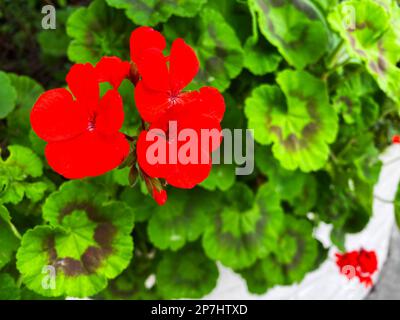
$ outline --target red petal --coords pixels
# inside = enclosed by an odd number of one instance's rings
[[[167,124],[163,125],[166,129],[168,126],[167,122],[172,120],[177,121],[179,129],[180,130],[187,128],[194,129],[200,138],[202,130],[209,130],[209,134],[210,136],[208,144],[209,149],[205,149],[209,152],[216,150],[220,145],[222,141],[222,131],[219,120],[216,119],[210,115],[210,113],[203,110],[203,103],[199,98],[190,99],[187,94],[182,104],[176,105],[167,112],[155,125],[163,122]],[[191,92],[189,96],[196,97],[195,92]],[[202,148],[206,147],[204,144]]]
[[[101,131],[107,133],[113,133],[118,132],[121,128],[123,124],[124,120],[124,116],[123,103],[122,99],[117,90],[108,90],[102,98],[100,102],[100,106],[98,110],[98,114],[96,120],[96,128]]]
[[[45,154],[49,164],[56,172],[69,179],[77,179],[87,177],[94,177],[105,173],[119,166],[129,153],[130,146],[123,133],[117,133],[113,135],[106,136],[96,132],[87,132],[74,139],[58,142],[52,142],[47,145],[45,150]]]
[[[132,32],[130,39],[130,43],[131,59],[136,63],[141,57],[144,51],[150,48],[154,48],[163,51],[166,46],[166,42],[164,37],[157,31],[149,27],[139,27]]]
[[[87,103],[88,110],[95,108],[99,99],[99,86],[98,77],[96,72],[94,68],[91,64],[87,63],[88,64],[75,64],[70,70],[66,78],[66,80],[71,91],[77,100]]]
[[[373,286],[373,282],[371,277],[369,276],[363,277],[365,276],[358,276],[360,281],[360,283],[364,283],[365,287],[368,288]]]
[[[201,110],[203,114],[211,117],[215,119],[220,122],[223,118],[225,111],[225,103],[224,98],[220,92],[216,89],[212,87],[204,87],[200,89]]]
[[[137,61],[136,64],[139,72],[145,85],[149,88],[153,90],[160,91],[169,91],[169,74],[167,66],[167,61],[165,57],[161,51],[156,49],[147,49],[142,55],[140,61]]]
[[[202,182],[209,176],[212,166],[211,161],[210,164],[191,164],[183,166],[181,164],[180,166],[176,165],[170,168],[170,172],[166,178],[165,178],[168,183],[172,186],[177,188],[190,189],[194,188],[196,185]]]
[[[199,68],[199,62],[196,55],[194,51],[190,46],[185,43],[183,39],[176,39],[172,45],[169,59],[170,63],[170,76],[171,86],[174,91],[180,91],[188,85],[194,78],[198,72]]]
[[[55,141],[66,140],[75,137],[85,131],[88,125],[88,114],[85,108],[83,108],[81,104],[73,100],[73,98],[69,92],[65,89],[54,89],[46,92],[41,95],[33,107],[30,117],[30,121],[33,129],[40,138],[48,142]]]
[[[376,253],[373,251],[367,251],[362,249],[360,252],[359,259],[358,257],[360,267],[362,271],[363,272],[367,272],[372,274],[377,270],[378,264]]]
[[[207,163],[190,164],[172,163],[162,164],[158,163],[154,164],[154,159],[151,158],[151,154],[147,155],[147,149],[155,142],[151,141],[147,141],[146,137],[148,133],[147,131],[143,131],[139,136],[137,144],[137,157],[140,168],[148,175],[155,178],[163,178],[171,185],[175,187],[188,189],[192,188],[207,178],[210,172],[212,164],[208,152],[204,155],[209,157]],[[166,144],[166,148],[165,150],[167,157],[167,161],[168,163],[169,144]],[[205,151],[199,151],[199,157],[201,157],[201,152]]]
[[[95,69],[98,75],[98,82],[109,82],[117,90],[121,83],[129,74],[130,68],[130,63],[122,60],[117,57],[103,57],[96,65]]]
[[[152,90],[146,87],[142,81],[139,81],[135,88],[135,92],[134,93],[136,106],[143,120],[150,123],[154,121],[158,118],[165,113],[170,106],[167,93],[165,92]]]

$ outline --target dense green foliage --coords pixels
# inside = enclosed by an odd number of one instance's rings
[[[215,287],[218,276],[217,262],[234,270],[246,280],[250,292],[261,294],[273,286],[298,282],[325,259],[327,250],[313,235],[314,229],[321,221],[333,225],[331,237],[336,247],[343,248],[346,233],[360,232],[366,225],[372,212],[372,192],[380,171],[379,152],[388,145],[391,135],[399,128],[400,78],[400,8],[395,0],[186,0],[136,0],[52,1],[57,7],[57,30],[41,30],[41,7],[50,1],[31,0],[23,1],[0,0],[0,299],[63,298],[67,296],[118,299],[195,298],[203,297]],[[235,165],[215,165],[208,179],[192,190],[168,190],[169,198],[166,206],[158,207],[142,185],[130,186],[127,169],[117,169],[101,177],[79,181],[66,181],[51,170],[46,163],[43,143],[30,129],[29,112],[43,90],[60,86],[71,64],[85,62],[96,63],[103,55],[114,55],[129,60],[129,35],[139,25],[149,25],[163,32],[169,41],[182,36],[195,50],[201,63],[201,70],[191,85],[192,89],[207,85],[214,86],[223,92],[227,107],[223,128],[254,128],[256,169],[250,176],[235,176]],[[124,133],[135,135],[139,120],[132,101],[133,86],[127,81],[118,89],[126,102]],[[56,268],[55,289],[48,278],[47,264]],[[354,12],[355,21],[349,21],[349,13]]]

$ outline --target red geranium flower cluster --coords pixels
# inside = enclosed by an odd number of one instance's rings
[[[369,287],[373,285],[372,276],[377,270],[378,265],[377,258],[375,251],[367,251],[363,249],[359,251],[353,251],[342,254],[336,252],[336,263],[339,267],[341,273],[345,275],[350,279],[355,277],[359,278],[360,282],[365,284],[366,287]]]
[[[150,193],[160,205],[166,201],[167,196],[160,179],[164,179],[165,183],[180,188],[192,188],[208,176],[212,165],[210,153],[218,147],[222,139],[220,125],[225,109],[224,99],[216,89],[209,87],[202,88],[198,91],[184,92],[183,89],[193,80],[199,69],[199,62],[194,51],[180,38],[173,42],[169,57],[162,54],[166,47],[166,41],[160,33],[148,27],[141,27],[132,32],[130,45],[132,63],[122,61],[116,57],[103,57],[95,67],[90,64],[77,64],[72,67],[66,78],[69,90],[62,88],[50,90],[41,95],[31,111],[31,126],[38,136],[47,142],[45,154],[49,164],[55,171],[69,179],[76,179],[101,175],[119,166],[128,158],[136,159],[137,163],[130,161],[132,172],[138,171],[145,181]],[[143,130],[138,137],[128,137],[120,132],[124,120],[123,103],[117,89],[124,78],[129,78],[135,85],[134,97],[143,125]],[[169,155],[176,150],[175,158],[188,141],[176,139],[189,128],[199,136],[205,128],[213,134],[207,138],[207,142],[197,141],[183,154],[193,153],[199,161],[194,163],[183,163],[178,159],[173,160]],[[165,143],[165,163],[155,163],[149,153],[155,141],[148,137],[155,130],[162,133],[156,137]],[[100,97],[100,82],[109,82],[113,88]],[[127,158],[130,152],[136,153],[131,157]],[[175,125],[171,131],[171,121]]]

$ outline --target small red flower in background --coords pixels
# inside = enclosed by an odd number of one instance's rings
[[[212,164],[210,153],[219,147],[221,140],[221,129],[220,124],[225,111],[225,104],[223,96],[213,87],[204,87],[197,91],[186,92],[182,91],[195,77],[199,69],[199,62],[195,53],[182,39],[178,39],[173,42],[169,56],[165,58],[163,51],[166,46],[165,38],[158,32],[148,27],[140,27],[131,34],[131,59],[136,65],[141,77],[135,89],[135,102],[141,117],[151,124],[149,129],[142,132],[139,136],[137,144],[137,157],[140,168],[150,177],[163,178],[171,185],[180,188],[192,188],[207,178],[210,172]],[[197,163],[182,163],[179,159],[174,161],[168,157],[170,149],[178,150],[185,145],[186,141],[178,141],[170,138],[178,135],[186,129],[190,129],[197,134],[198,140],[196,151]],[[154,142],[149,139],[149,133],[155,130],[160,130],[165,132],[158,137],[166,143],[165,155],[167,160],[164,164],[154,162],[147,152]],[[202,129],[212,130],[212,136],[206,145],[200,138]],[[176,133],[168,132],[170,122],[176,122]],[[178,157],[179,152],[174,157]]]
[[[48,143],[45,150],[45,154],[49,164],[55,171],[67,178],[72,179],[97,176],[105,173],[117,167],[127,156],[130,150],[130,146],[124,135],[119,132],[124,120],[123,103],[117,89],[123,79],[128,75],[130,66],[128,62],[122,62],[119,58],[111,57],[105,57],[94,67],[90,64],[77,64],[72,67],[66,78],[70,91],[62,88],[50,90],[41,95],[31,111],[31,125],[36,134]],[[109,81],[115,88],[106,92],[104,96],[100,97],[99,82]]]
[[[354,277],[358,277],[361,283],[364,283],[367,288],[373,285],[372,276],[377,270],[378,265],[377,258],[375,251],[367,251],[362,249],[359,251],[353,251],[342,254],[336,252],[336,263],[339,267],[341,272],[345,275],[350,279]]]
[[[394,135],[392,138],[392,143],[395,144],[400,144],[400,135]]]

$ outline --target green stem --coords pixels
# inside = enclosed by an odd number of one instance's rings
[[[345,48],[345,44],[343,40],[341,40],[338,44],[335,49],[328,58],[327,63],[327,68],[330,69],[334,68],[341,59],[343,56],[343,52]]]
[[[18,279],[17,280],[16,285],[18,288],[22,288],[21,287],[23,281],[23,279],[22,275],[19,275]]]
[[[256,11],[252,4],[251,6],[250,4],[250,11],[252,19],[252,35],[251,40],[254,45],[258,42],[258,33],[257,16]]]
[[[383,120],[384,118],[392,113],[398,112],[398,108],[397,106],[393,104],[393,106],[385,110],[382,114],[379,119],[379,121]]]
[[[341,151],[337,154],[337,158],[339,158],[348,151],[348,149],[352,147],[352,146],[356,141],[356,139],[354,138],[348,141],[348,142]]]

